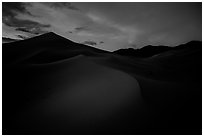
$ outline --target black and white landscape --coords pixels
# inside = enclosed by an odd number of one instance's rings
[[[2,70],[2,135],[9,135],[202,135],[202,45],[200,19],[202,3],[79,3],[3,3]],[[46,22],[52,15],[56,17],[56,22]],[[58,23],[60,19],[69,22]],[[124,20],[120,16],[123,9]],[[113,22],[121,18],[121,22],[113,23]],[[76,26],[80,24],[87,27]],[[105,13],[109,8],[109,14]],[[136,16],[138,20],[132,18]],[[87,23],[82,22],[87,19]],[[129,17],[125,16],[129,13]],[[138,25],[140,30],[137,30]]]

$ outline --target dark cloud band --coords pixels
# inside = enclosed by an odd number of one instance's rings
[[[48,32],[44,30],[44,28],[48,28],[51,26],[48,24],[43,24],[33,21],[20,19],[16,18],[16,15],[19,13],[28,14],[32,16],[32,15],[33,14],[26,10],[26,6],[30,5],[31,3],[12,2],[11,2],[4,2],[2,3],[2,7],[3,15],[2,20],[4,24],[10,27],[15,27],[17,31],[21,31],[26,32],[33,34],[41,34],[46,32]]]
[[[47,5],[51,7],[52,8],[58,8],[56,9],[63,8],[67,8],[67,9],[79,11],[81,9],[79,9],[71,4],[70,2],[46,2],[42,4]]]

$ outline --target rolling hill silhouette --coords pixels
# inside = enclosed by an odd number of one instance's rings
[[[184,49],[192,50],[199,49],[199,51],[202,45],[202,42],[198,41],[192,41],[190,42],[189,42],[185,44],[179,45],[175,47],[161,46],[153,46],[149,45],[144,47],[140,49],[131,49],[133,48],[125,49],[120,49],[116,51],[113,52],[116,53],[118,53],[116,54],[127,56],[140,57],[144,58],[145,57],[150,57],[155,55],[158,54],[168,51],[172,51]]]
[[[96,48],[73,42],[52,32],[21,41],[2,44],[2,111],[3,127],[2,134],[35,135],[43,134],[50,135],[56,134],[67,135],[78,135],[82,134],[91,135],[104,135],[109,134],[113,135],[130,134],[134,135],[169,134],[173,135],[176,134],[202,134],[202,50],[201,42],[194,41],[175,47],[170,47],[160,46],[158,47],[148,46],[138,50],[128,49],[124,49],[113,52],[104,51]]]

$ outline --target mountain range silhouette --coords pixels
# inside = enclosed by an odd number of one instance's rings
[[[20,41],[13,43],[7,43],[3,45],[9,45],[4,47],[4,51],[9,50],[11,50],[8,52],[15,52],[15,48],[18,48],[18,50],[23,50],[21,51],[25,53],[27,52],[36,50],[39,48],[43,49],[42,48],[46,49],[47,48],[51,49],[52,48],[56,50],[66,50],[68,50],[64,52],[70,52],[70,50],[74,50],[77,49],[79,54],[91,55],[95,53],[93,52],[100,53],[110,53],[110,52],[92,47],[83,44],[77,43],[74,42],[56,34],[54,32],[50,32],[45,34],[28,39]],[[185,44],[179,45],[175,47],[161,46],[153,46],[149,45],[144,47],[140,49],[135,49],[131,48],[127,49],[120,49],[113,52],[119,55],[136,57],[140,57],[144,58],[145,57],[149,57],[165,52],[169,51],[173,51],[183,49],[185,49],[194,50],[199,49],[200,51],[202,43],[199,41],[192,41]],[[49,57],[53,56],[58,56],[62,58],[66,58],[70,56],[67,54],[65,55],[60,51],[60,53],[56,55],[48,55]],[[75,53],[74,55],[70,55],[72,56],[76,55]],[[19,53],[17,54],[21,54],[23,53]],[[48,43],[50,44],[45,44]]]
[[[116,51],[113,51],[116,53],[120,55],[130,56],[137,57],[150,57],[155,55],[158,54],[169,51],[171,51],[183,49],[187,49],[191,50],[200,49],[202,44],[202,42],[198,41],[192,41],[185,44],[182,44],[174,47],[164,46],[153,46],[149,45],[144,47],[140,49],[135,49],[131,48],[127,49],[120,49]]]

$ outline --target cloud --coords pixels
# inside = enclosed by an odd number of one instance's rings
[[[17,27],[16,31],[26,32],[30,33],[35,34],[43,33],[47,31],[54,31],[62,34],[68,32],[71,34],[75,33],[77,35],[75,36],[86,37],[124,37],[128,36],[127,31],[117,24],[113,23],[105,18],[99,15],[88,12],[82,12],[76,7],[72,5],[74,4],[63,2],[47,2],[43,3],[22,3],[17,6],[16,10],[12,9],[12,13],[15,13],[13,17],[7,16],[4,17],[3,22],[7,25],[11,27]]]
[[[51,26],[48,24],[43,24],[33,21],[25,19],[19,19],[15,17],[12,18],[8,16],[9,17],[4,17],[3,22],[5,24],[8,26],[13,27],[38,27],[42,28],[40,27],[44,28],[44,27],[46,28]]]
[[[23,40],[28,38],[30,38],[22,35],[18,35],[16,36]]]
[[[2,41],[3,43],[7,43],[11,42],[18,41],[18,39],[14,39],[3,37],[2,36]]]
[[[14,17],[18,12],[30,14],[26,9],[25,7],[26,3],[18,2],[3,2],[2,5],[2,13],[3,17],[8,16]]]
[[[74,28],[74,31],[77,32],[91,30],[86,26],[81,26],[83,27],[78,27]]]
[[[31,3],[20,3],[10,2],[6,3],[4,2],[2,7],[3,13],[3,18],[2,20],[4,24],[10,27],[15,28],[16,31],[21,31],[30,33],[35,34],[41,34],[47,32],[44,28],[48,28],[51,26],[48,24],[42,24],[35,21],[32,21],[25,18],[26,19],[21,19],[17,18],[18,14],[23,14],[27,15],[31,17],[33,17],[33,16],[26,8],[26,7],[31,5]]]
[[[129,44],[133,43],[134,42],[137,35],[141,33],[142,33],[142,31],[134,25],[122,25],[119,23],[114,21],[109,18],[107,18],[102,15],[95,13],[90,13],[90,11],[87,15],[91,20],[97,24],[98,24],[97,28],[99,29],[101,33],[103,32],[108,34],[112,34],[112,38],[120,38],[122,37],[126,39]],[[101,25],[101,29],[100,27]]]
[[[93,45],[97,45],[97,43],[93,41],[89,41],[91,40],[82,42],[82,44],[90,45],[95,46]]]
[[[78,10],[76,10],[70,9],[70,4],[62,3],[57,4],[53,3],[49,3],[45,2],[47,3],[31,3],[31,5],[26,7],[26,9],[34,15],[34,17],[30,16],[27,14],[25,14],[21,13],[16,16],[16,18],[21,19],[25,19],[29,20],[43,24],[50,24],[51,26],[50,30],[60,33],[64,32],[63,33],[74,30],[73,29],[73,28],[80,27],[84,24],[90,20],[83,16],[85,15]],[[58,7],[62,6],[61,7],[61,8]]]
[[[80,11],[81,10],[71,4],[70,2],[45,2],[47,3],[42,3],[49,6],[52,8],[61,9],[62,8],[66,8],[72,10]]]
[[[98,15],[95,15],[90,13],[86,13],[85,16],[86,16],[88,21],[83,24],[85,24],[84,26],[80,26],[76,27],[71,31],[68,32],[70,33],[74,33],[78,35],[78,36],[82,36],[99,37],[107,37],[111,38],[116,37],[122,37],[120,36],[126,37],[127,35],[127,28],[120,26],[119,25],[114,23],[109,20],[107,20],[104,18]]]
[[[118,48],[129,47],[125,45],[136,45],[143,46],[149,44],[155,44],[153,45],[164,44],[168,45],[176,43],[182,43],[188,40],[194,39],[195,40],[200,40],[202,35],[202,17],[201,15],[202,3],[145,3],[141,2],[127,3],[87,3],[45,2],[31,2],[29,3],[3,3],[3,21],[4,25],[3,30],[4,35],[16,38],[16,34],[21,34],[29,36],[34,36],[39,33],[43,33],[47,31],[53,31],[76,42],[91,41],[102,41],[106,42],[100,46],[112,50]]]
[[[39,27],[41,26],[35,26],[33,27],[20,27],[15,29],[18,31],[27,32],[33,34],[37,34],[35,35],[46,33],[50,31],[42,30],[43,29]]]
[[[17,28],[15,27],[10,27],[6,25],[3,23],[2,24],[2,36],[5,37],[11,38],[14,39],[19,39],[18,35],[21,35],[27,37],[32,37],[36,35],[30,33],[18,31],[14,30]]]
[[[76,6],[78,6],[82,9],[87,9],[88,17],[94,21],[114,27],[120,30],[124,35],[113,37],[119,39],[126,36],[128,43],[133,44],[142,45],[151,44],[155,44],[155,45],[163,43],[164,44],[172,45],[176,42],[179,43],[183,43],[192,39],[201,39],[202,34],[201,29],[202,31],[202,4],[197,2],[193,3],[187,3],[189,2],[183,3],[178,2],[176,3],[172,2],[170,3],[158,2],[160,3],[152,2],[148,3],[142,2],[134,2],[122,3],[119,2],[115,3],[87,3],[83,4],[79,3],[76,3]]]

